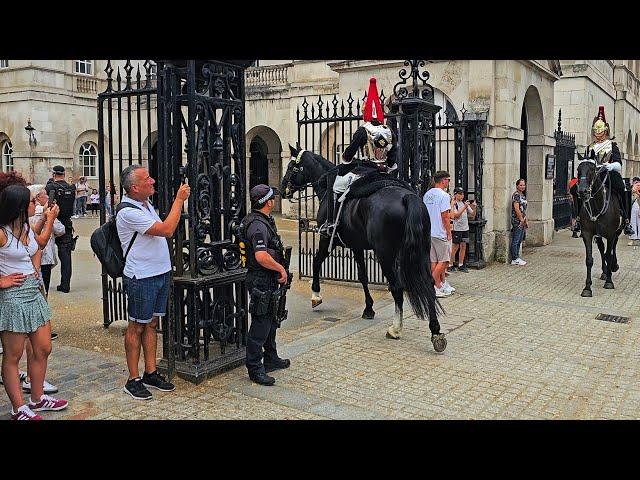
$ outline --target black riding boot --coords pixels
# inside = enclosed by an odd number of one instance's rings
[[[327,192],[327,218],[324,224],[318,230],[321,235],[331,236],[335,227],[336,196],[335,191],[334,193],[331,187]]]
[[[621,206],[621,215],[625,224],[624,231],[624,235],[632,235],[634,232],[630,224],[631,202],[631,192],[625,190],[624,192],[620,192],[619,198]]]

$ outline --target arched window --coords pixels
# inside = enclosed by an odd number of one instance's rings
[[[79,155],[80,153],[80,163],[82,170],[84,176],[89,178],[97,176],[96,169],[96,161],[97,157],[96,150],[95,146],[88,142],[81,145]]]
[[[13,157],[12,155],[13,153],[12,145],[10,141],[5,141],[2,146],[2,172],[9,172],[14,170]]]
[[[79,73],[89,75],[93,75],[93,60],[75,60],[75,73]]]

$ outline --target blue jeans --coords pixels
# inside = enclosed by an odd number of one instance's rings
[[[514,260],[520,257],[519,256],[520,246],[524,238],[525,228],[518,225],[514,225],[516,226],[512,226],[512,235],[510,247],[510,252],[511,260]]]
[[[123,285],[127,296],[128,304],[127,309],[130,321],[141,323],[150,323],[155,316],[161,317],[166,315],[171,276],[170,272],[142,279],[132,278],[123,275]]]

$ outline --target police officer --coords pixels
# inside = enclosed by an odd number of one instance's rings
[[[74,213],[75,193],[75,186],[67,183],[65,179],[65,169],[62,165],[53,166],[53,178],[46,184],[45,189],[50,199],[56,201],[60,208],[58,219],[65,227],[65,234],[55,239],[61,266],[61,284],[57,286],[57,290],[64,293],[69,293],[70,289],[70,283],[72,272],[72,265],[71,254],[74,242],[73,235],[73,225],[71,217]]]
[[[252,211],[242,221],[240,226],[241,238],[245,243],[247,251],[247,285],[250,296],[251,325],[248,333],[246,363],[250,379],[260,385],[273,385],[276,379],[266,374],[274,370],[290,367],[290,359],[283,359],[278,356],[275,339],[278,326],[271,304],[272,293],[278,288],[278,284],[286,284],[288,275],[282,264],[284,260],[282,242],[277,232],[275,221],[271,214],[275,204],[274,196],[278,194],[277,190],[260,183],[251,189],[250,196]]]

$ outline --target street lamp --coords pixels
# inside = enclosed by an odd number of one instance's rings
[[[29,117],[27,126],[25,128],[26,131],[29,136],[29,145],[32,147],[37,145],[37,140],[34,133],[35,128],[33,127],[32,127],[30,118]]]

